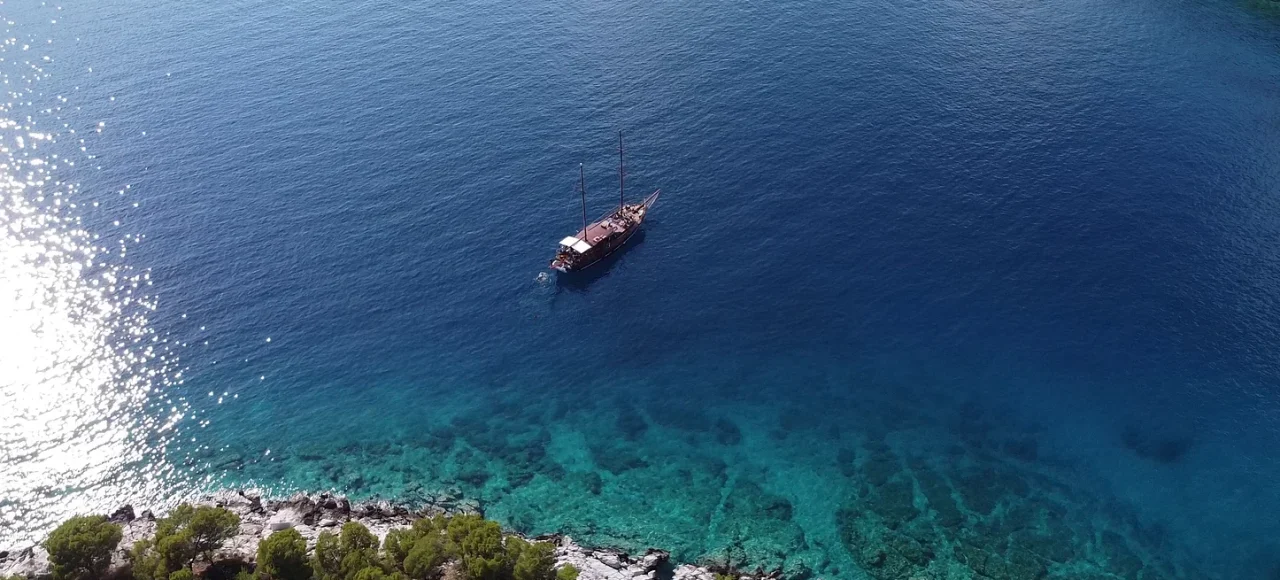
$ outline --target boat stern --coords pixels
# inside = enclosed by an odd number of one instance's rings
[[[566,273],[574,269],[575,263],[579,262],[581,257],[591,250],[594,246],[579,238],[572,235],[561,240],[559,250],[554,258],[549,265],[551,269]]]

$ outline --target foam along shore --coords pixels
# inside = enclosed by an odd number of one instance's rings
[[[314,550],[318,536],[325,530],[336,532],[346,521],[363,523],[382,543],[391,530],[410,527],[416,519],[442,513],[453,515],[479,513],[479,506],[473,501],[456,501],[445,495],[425,508],[414,510],[387,502],[353,504],[346,497],[324,493],[316,495],[298,494],[283,500],[264,499],[257,491],[223,491],[202,498],[192,504],[226,508],[240,517],[238,534],[226,541],[209,562],[198,562],[194,567],[197,574],[214,563],[227,561],[254,564],[259,543],[274,532],[287,529],[297,530],[307,542],[309,553]],[[717,570],[688,564],[672,565],[667,551],[650,549],[638,557],[616,549],[583,547],[562,534],[525,539],[552,542],[555,546],[556,568],[572,565],[579,571],[579,580],[715,580]],[[155,536],[157,517],[149,510],[135,515],[134,509],[127,505],[110,514],[109,520],[121,526],[123,537],[113,555],[107,578],[127,578],[127,551],[135,542]],[[52,568],[45,547],[37,545],[25,549],[0,552],[0,579],[15,576],[36,580],[52,579]]]

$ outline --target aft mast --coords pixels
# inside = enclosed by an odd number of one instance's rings
[[[620,203],[619,209],[622,210],[625,204],[624,187],[624,174],[625,170],[624,157],[623,139],[621,130],[619,130],[619,181]]]
[[[587,244],[591,244],[586,240],[587,236],[587,212],[585,198],[586,189],[585,188],[585,174],[583,164],[580,163],[580,188],[582,204],[583,227],[582,232],[582,241]]]

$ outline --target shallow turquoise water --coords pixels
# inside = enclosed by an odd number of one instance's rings
[[[489,515],[523,532],[566,532],[585,542],[671,549],[680,560],[711,559],[837,578],[1167,578],[1268,578],[1276,568],[1277,455],[1275,268],[1276,192],[1280,190],[1280,34],[1272,19],[1232,3],[869,3],[551,4],[334,2],[306,7],[242,0],[205,8],[170,2],[95,5],[5,4],[7,105],[4,289],[6,322],[4,405],[0,538],[28,542],[71,512],[168,503],[213,487],[256,485],[281,493],[320,489],[413,502],[447,492],[480,501]],[[546,277],[544,263],[578,218],[574,162],[587,162],[592,213],[605,212],[614,195],[614,129],[628,131],[630,193],[665,192],[645,230],[624,253],[582,277]]]

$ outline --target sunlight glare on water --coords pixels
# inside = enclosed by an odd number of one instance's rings
[[[131,270],[124,262],[126,242],[141,239],[130,235],[111,241],[94,235],[83,226],[82,213],[99,205],[58,175],[74,170],[76,160],[66,158],[58,139],[66,138],[80,152],[84,143],[60,114],[67,97],[42,94],[37,86],[48,75],[40,66],[49,60],[33,50],[52,43],[19,36],[9,28],[0,44],[0,69],[6,100],[0,107],[0,370],[0,410],[0,460],[7,466],[0,474],[0,496],[27,499],[23,502],[0,502],[0,535],[14,543],[33,540],[56,519],[74,514],[113,509],[121,490],[132,488],[131,496],[156,497],[165,469],[148,467],[147,450],[163,446],[163,424],[181,416],[182,404],[166,403],[150,413],[147,405],[168,382],[182,380],[167,341],[150,330],[147,317],[155,309],[148,272]]]

